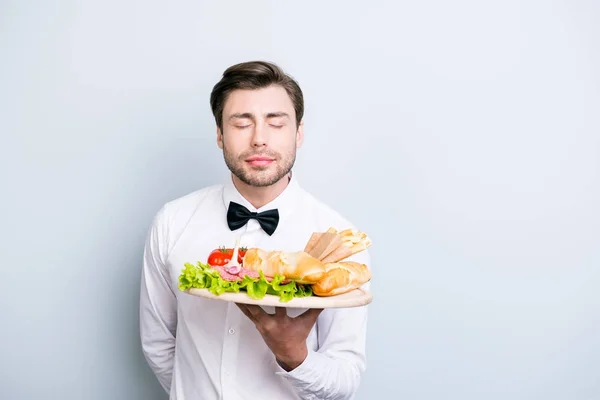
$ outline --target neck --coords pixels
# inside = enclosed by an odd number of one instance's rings
[[[243,197],[251,204],[258,209],[272,201],[282,193],[289,184],[291,176],[288,174],[277,182],[272,185],[264,187],[257,187],[251,186],[241,181],[234,175],[232,175],[233,183],[236,188]]]

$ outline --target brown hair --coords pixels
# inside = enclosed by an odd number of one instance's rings
[[[251,90],[265,88],[272,85],[278,85],[284,88],[290,97],[294,107],[296,116],[296,124],[299,125],[303,117],[304,111],[304,103],[303,94],[297,82],[290,76],[284,73],[282,69],[275,64],[263,61],[251,61],[237,64],[230,67],[225,70],[221,79],[214,87],[211,93],[210,100],[211,109],[216,121],[217,126],[222,130],[222,118],[224,105],[230,93],[235,90],[242,89]]]

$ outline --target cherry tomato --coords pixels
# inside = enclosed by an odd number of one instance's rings
[[[225,247],[221,247],[210,252],[207,263],[212,266],[222,266],[228,263],[231,259],[233,254],[232,249],[226,249]]]
[[[241,265],[243,261],[243,259],[244,255],[245,256],[247,249],[246,247],[240,247],[238,250],[238,261]],[[232,253],[233,255],[233,251],[232,249]]]
[[[231,259],[233,255],[233,249],[231,248],[219,247],[218,249],[214,249],[209,255],[207,263],[212,266],[222,266],[228,263]],[[238,250],[238,263],[242,263],[247,250],[248,249],[244,247],[240,247]]]

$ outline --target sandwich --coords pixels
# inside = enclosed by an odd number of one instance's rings
[[[267,250],[258,248],[244,249],[244,255],[240,266],[230,266],[229,259],[223,258],[220,266],[199,262],[195,265],[187,262],[179,278],[179,288],[183,291],[193,288],[204,288],[217,295],[227,292],[246,292],[251,298],[260,299],[269,294],[279,296],[281,302],[287,302],[296,297],[319,296],[323,297],[340,295],[358,288],[371,279],[371,272],[367,265],[353,261],[343,261],[349,257],[369,247],[372,243],[365,233],[349,229],[339,231],[332,227],[326,231],[313,233],[304,249],[300,251]],[[233,250],[231,257],[235,259]]]

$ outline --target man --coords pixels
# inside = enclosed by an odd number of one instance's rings
[[[275,65],[264,62],[248,62],[229,67],[212,91],[210,102],[217,126],[217,142],[232,178],[223,184],[204,188],[165,204],[154,218],[144,250],[140,305],[141,340],[145,358],[172,400],[237,400],[258,398],[268,400],[307,399],[353,399],[365,367],[366,307],[342,309],[306,310],[252,306],[196,297],[178,290],[178,279],[185,262],[205,262],[211,250],[223,246],[231,247],[238,236],[242,246],[287,251],[302,251],[313,232],[322,232],[333,226],[338,229],[355,228],[346,219],[302,189],[292,172],[297,150],[303,142],[303,94],[298,84]],[[278,220],[271,224],[263,224],[256,218],[233,222],[236,213],[227,211],[239,204],[252,212],[277,210]],[[350,258],[370,266],[369,252],[363,251]],[[327,160],[320,160],[314,165],[326,165]]]

